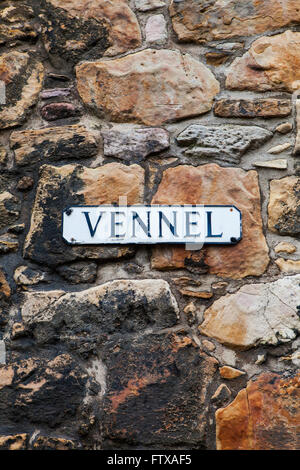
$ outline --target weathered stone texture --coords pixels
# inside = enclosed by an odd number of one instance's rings
[[[83,102],[93,108],[98,114],[105,115],[112,121],[121,122],[135,122],[153,126],[187,117],[193,117],[211,110],[213,97],[219,92],[219,84],[209,69],[189,55],[184,55],[177,51],[147,49],[118,59],[82,63],[76,67],[77,83],[78,90]]]
[[[268,208],[268,216],[269,214],[268,225],[270,230],[281,235],[289,235],[299,237],[300,233],[300,179],[295,176],[290,176],[277,180],[272,180],[270,184],[270,198]]]
[[[87,375],[81,370],[79,365],[67,354],[61,354],[46,360],[42,358],[33,358],[17,361],[5,366],[0,365],[0,408],[1,426],[12,427],[16,422],[23,426],[29,422],[39,425],[48,426],[53,429],[63,424],[66,430],[75,425],[77,410],[84,396],[87,379]]]
[[[22,41],[34,41],[37,39],[38,35],[37,31],[34,25],[34,13],[32,8],[25,0],[24,2],[20,1],[16,2],[12,1],[5,1],[3,5],[0,6],[0,45],[14,46]]]
[[[242,349],[247,349],[261,344],[266,345],[276,345],[294,340],[300,330],[300,320],[297,314],[297,308],[299,304],[300,292],[300,275],[287,277],[274,282],[245,285],[233,294],[228,294],[217,301],[205,311],[204,321],[199,328],[201,333],[213,338],[226,345]]]
[[[119,280],[106,283],[80,292],[68,293],[64,291],[30,292],[24,294],[24,302],[21,312],[22,318],[26,328],[30,329],[39,342],[51,343],[55,337],[66,343],[78,354],[87,355],[96,350],[109,335],[135,333],[150,328],[160,329],[173,326],[177,323],[178,315],[178,306],[166,280]]]
[[[300,423],[299,405],[300,393],[300,380],[299,373],[289,377],[285,377],[272,373],[262,374],[256,381],[249,382],[246,389],[241,390],[233,402],[225,408],[217,410],[216,414],[217,432],[217,450],[292,450],[299,449]]]
[[[164,449],[176,445],[187,445],[199,448],[205,448],[206,442],[206,428],[208,420],[208,410],[206,402],[211,385],[215,377],[217,361],[199,350],[195,343],[188,337],[183,334],[165,334],[161,335],[152,335],[138,339],[134,342],[128,339],[111,342],[106,346],[104,359],[107,365],[107,391],[104,402],[105,413],[104,424],[104,435],[107,440],[126,443],[159,446]]]
[[[256,171],[246,172],[240,169],[230,168],[222,168],[215,164],[209,164],[197,167],[193,167],[185,165],[169,169],[164,172],[162,181],[152,201],[153,204],[225,204],[235,205],[241,210],[243,219],[243,239],[235,246],[204,247],[200,252],[187,251],[182,247],[157,247],[153,248],[152,267],[157,269],[178,268],[193,266],[203,268],[205,264],[210,273],[229,278],[241,278],[252,275],[259,276],[266,270],[269,261],[267,245],[262,230],[262,225],[260,209],[260,197]]]
[[[135,160],[139,161],[142,160],[148,156],[159,152],[168,148],[170,144],[168,132],[164,129],[156,128],[142,128],[124,132],[120,132],[112,130],[102,132],[104,148],[104,155],[107,157],[113,157],[128,161]]]
[[[45,163],[45,161],[54,161],[68,159],[75,159],[88,158],[94,156],[97,152],[98,147],[94,135],[87,130],[83,125],[72,125],[71,126],[51,127],[49,128],[18,131],[13,132],[10,137],[10,147],[14,150],[16,165],[21,166],[31,165],[38,162]]]
[[[5,86],[5,98],[6,104],[0,104],[0,127],[3,129],[15,126],[24,122],[27,114],[31,107],[36,104],[40,90],[41,91],[44,74],[44,69],[42,64],[35,58],[33,53],[26,53],[15,51],[4,54],[0,56],[0,81],[4,82]]]
[[[179,134],[176,139],[179,145],[189,148],[184,151],[185,155],[194,158],[215,159],[222,162],[235,163],[239,163],[241,158],[250,148],[255,148],[272,138],[272,133],[260,127],[254,126],[239,126],[235,125],[215,126],[205,126],[197,124],[193,124]]]
[[[174,29],[177,34],[180,41],[188,41],[202,43],[207,41],[227,39],[239,36],[251,36],[278,29],[287,26],[300,23],[300,12],[297,0],[259,0],[254,1],[248,0],[237,0],[227,1],[213,0],[208,2],[196,0],[172,0],[170,7],[170,13],[172,20]]]
[[[128,5],[127,0],[120,0],[111,2],[94,0],[90,1],[84,0],[67,0],[63,2],[56,0],[42,1],[42,32],[46,48],[51,54],[60,55],[73,62],[77,62],[81,58],[95,58],[105,55],[116,55],[141,46],[141,34],[138,22],[134,14]]]
[[[240,90],[267,91],[280,91],[293,92],[300,88],[300,52],[299,54],[300,33],[291,31],[287,31],[279,35],[259,38],[252,44],[250,49],[243,57],[235,59],[228,72],[226,83],[227,88]]]
[[[268,98],[264,99],[255,99],[251,100],[243,99],[223,99],[217,100],[214,106],[214,113],[216,116],[229,118],[233,117],[244,118],[257,118],[255,117],[265,118],[284,117],[290,115],[292,110],[292,104],[290,100]]]
[[[135,0],[135,5],[138,11],[143,11],[143,12],[155,9],[162,7],[166,5],[166,0]]]
[[[114,259],[134,253],[133,248],[115,246],[109,247],[98,246],[94,247],[84,246],[67,246],[61,236],[61,212],[69,206],[82,204],[89,205],[95,205],[119,203],[119,197],[127,197],[128,204],[143,203],[144,183],[144,170],[138,165],[125,166],[117,163],[112,163],[96,168],[89,168],[76,165],[67,165],[60,167],[44,165],[41,172],[31,219],[31,225],[24,246],[24,256],[37,262],[53,266],[80,259]]]
[[[20,203],[17,198],[7,191],[0,193],[0,230],[7,226],[11,225],[18,220],[20,212]]]

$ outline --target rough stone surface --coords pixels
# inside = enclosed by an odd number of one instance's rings
[[[102,132],[104,147],[104,155],[107,157],[113,157],[128,161],[133,159],[139,161],[150,155],[157,153],[168,148],[170,144],[169,139],[169,135],[166,130],[158,128],[144,128],[140,129],[136,129],[126,132],[110,131]]]
[[[97,264],[93,262],[85,263],[87,262],[76,262],[68,265],[58,266],[57,270],[61,277],[67,280],[73,284],[86,283],[92,283],[96,280],[97,272]]]
[[[13,51],[0,56],[0,81],[5,82],[5,90],[6,104],[0,104],[0,127],[3,129],[16,126],[24,122],[27,114],[32,106],[37,102],[38,96],[41,89],[44,76],[44,70],[43,66],[34,56],[34,54]]]
[[[299,448],[300,418],[299,410],[300,388],[299,373],[293,376],[287,377],[272,373],[262,374],[256,381],[249,382],[246,389],[241,390],[233,402],[225,408],[217,410],[216,414],[217,432],[217,450],[290,450]]]
[[[2,426],[12,427],[17,421],[21,427],[30,421],[38,425],[48,426],[53,429],[61,425],[68,415],[70,425],[65,427],[65,431],[72,426],[76,425],[76,413],[84,396],[87,376],[73,360],[69,354],[61,354],[45,360],[41,357],[16,361],[6,366],[0,365],[0,374],[2,378],[0,382],[0,414]],[[5,406],[9,402],[12,406]]]
[[[280,259],[275,260],[276,265],[279,267],[280,271],[285,273],[292,274],[300,274],[300,260],[287,260],[282,258],[278,258]]]
[[[205,431],[207,424],[207,411],[206,399],[208,391],[215,377],[217,361],[201,352],[189,337],[183,335],[169,334],[147,336],[144,340],[138,339],[133,343],[129,340],[120,340],[116,343],[112,342],[104,349],[109,359],[107,363],[107,392],[104,403],[105,412],[104,431],[107,440],[137,444],[150,445],[170,448],[175,445],[190,445],[197,448],[205,448]],[[144,426],[138,426],[141,419]],[[120,368],[123,372],[120,377]]]
[[[26,2],[21,2],[5,1],[0,7],[0,45],[2,46],[6,45],[12,47],[24,41],[33,42],[37,39],[38,33],[34,25],[34,13],[32,7]]]
[[[219,84],[208,68],[190,56],[181,54],[176,51],[147,49],[119,59],[83,63],[76,68],[78,90],[83,102],[91,107],[97,112],[106,115],[110,120],[120,122],[137,122],[153,126],[187,117],[192,117],[211,110],[213,97],[219,92]]]
[[[206,268],[210,273],[229,278],[241,278],[252,275],[259,276],[265,271],[269,261],[268,248],[262,230],[262,225],[260,211],[260,198],[256,171],[245,172],[239,169],[229,168],[222,168],[215,164],[209,164],[198,167],[182,166],[169,169],[164,172],[162,181],[152,201],[153,204],[234,204],[241,210],[243,218],[243,240],[233,247],[207,247],[198,252],[187,251],[182,247],[154,247],[152,258],[152,266],[157,269],[193,267]]]
[[[166,5],[166,0],[135,0],[135,5],[137,9],[137,10],[145,12],[146,11],[153,10],[162,7]]]
[[[163,14],[156,15],[150,16],[146,24],[145,30],[146,38],[146,42],[150,44],[163,44],[166,40],[168,36],[167,29],[166,21]]]
[[[233,117],[244,118],[257,118],[255,117],[265,118],[284,117],[290,115],[292,110],[291,100],[282,100],[271,98],[267,98],[265,99],[255,99],[251,100],[247,99],[223,99],[217,100],[214,106],[214,113],[216,116],[229,118]]]
[[[209,159],[213,158],[220,161],[232,163],[239,163],[242,156],[251,148],[261,145],[272,137],[272,133],[262,128],[255,126],[239,126],[235,125],[217,126],[205,126],[198,124],[193,124],[178,135],[176,139],[179,145],[189,147],[185,151],[185,155],[195,158],[204,158]]]
[[[38,163],[36,162],[54,161],[68,159],[73,159],[88,158],[94,156],[97,152],[98,147],[94,135],[87,130],[83,125],[70,125],[72,126],[51,127],[43,129],[33,129],[13,132],[10,137],[10,147],[14,150],[16,165],[23,166]]]
[[[57,335],[71,347],[77,348],[77,353],[86,354],[94,350],[107,336],[122,333],[135,333],[150,327],[158,329],[174,326],[177,322],[178,308],[176,301],[170,290],[168,283],[162,280],[117,280],[79,292],[69,293],[62,291],[38,292],[29,292],[24,294],[25,298],[21,314],[25,326],[30,329],[37,338],[46,343],[52,341]],[[85,322],[88,315],[89,323]],[[85,337],[86,341],[81,340]]]
[[[0,230],[7,226],[11,225],[18,220],[20,213],[20,203],[17,198],[7,191],[0,193]]]
[[[39,284],[40,282],[44,282],[47,281],[47,274],[43,272],[37,270],[33,270],[29,268],[26,266],[20,266],[15,270],[14,277],[14,281],[15,281],[17,285],[25,286],[29,286]]]
[[[205,2],[196,0],[181,0],[183,1],[172,0],[170,7],[170,13],[173,23],[173,27],[178,36],[179,40],[186,42],[187,41],[202,43],[209,41],[233,38],[240,36],[248,36],[255,35],[274,30],[287,26],[300,23],[300,12],[297,0],[286,0],[283,2],[280,0],[258,0],[254,2],[250,0],[242,1],[238,0],[226,1],[213,0],[209,2]]]
[[[251,284],[243,286],[236,293],[223,296],[204,312],[204,321],[199,328],[201,333],[217,340],[223,344],[236,348],[247,349],[259,345],[276,345],[294,340],[300,330],[300,320],[297,314],[297,308],[299,304],[300,286],[299,288],[300,275],[286,277],[277,281],[263,284]]]
[[[92,58],[107,55],[116,55],[141,46],[141,33],[136,17],[128,5],[127,0],[120,0],[111,2],[94,0],[90,1],[84,0],[67,0],[63,2],[59,0],[48,0],[42,2],[43,11],[42,20],[42,32],[46,48],[51,54],[61,55],[67,60],[77,63],[80,58]]]
[[[63,241],[61,234],[61,213],[68,206],[81,204],[90,205],[95,205],[119,203],[119,197],[127,197],[128,204],[137,204],[143,202],[144,183],[144,171],[139,165],[126,166],[116,163],[112,163],[96,168],[88,168],[77,165],[68,165],[57,167],[45,165],[42,168],[31,219],[31,225],[24,246],[24,256],[40,263],[45,263],[51,266],[85,258],[90,259],[114,259],[134,253],[132,249],[125,246],[119,247],[118,245],[109,247],[69,246]]]
[[[298,32],[286,31],[285,33],[269,37],[261,37],[252,44],[250,49],[243,57],[235,59],[228,72],[226,83],[227,88],[231,89],[261,91],[280,91],[293,92],[300,88],[300,75],[299,71],[300,57],[299,51],[300,35]]]
[[[26,446],[28,439],[28,435],[26,434],[18,434],[20,435],[16,435],[0,436],[0,450],[26,450]]]
[[[269,229],[273,232],[279,233],[281,235],[290,235],[298,237],[300,236],[300,179],[294,176],[290,176],[277,180],[272,180],[270,184],[270,198],[268,208],[268,216],[269,214],[268,223]]]

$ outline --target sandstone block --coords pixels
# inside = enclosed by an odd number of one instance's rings
[[[152,201],[153,204],[233,204],[241,210],[243,219],[243,239],[235,246],[204,247],[201,251],[189,251],[182,247],[169,246],[153,248],[152,267],[156,269],[200,268],[202,273],[208,271],[213,274],[227,278],[241,278],[251,275],[259,276],[264,272],[269,262],[268,249],[262,230],[262,224],[260,208],[260,196],[256,171],[246,172],[240,169],[230,168],[222,168],[215,164],[209,164],[195,167],[184,165],[164,171],[162,181]]]
[[[117,122],[135,122],[153,126],[180,119],[199,115],[211,110],[213,98],[219,91],[219,84],[210,70],[205,66],[187,54],[183,55],[179,51],[147,49],[118,59],[82,63],[76,67],[77,83],[78,90],[83,102],[89,106],[100,115],[105,114],[108,119]]]
[[[127,197],[128,204],[137,204],[143,202],[144,184],[144,170],[138,165],[125,166],[118,163],[111,163],[101,167],[89,168],[76,165],[67,165],[60,167],[44,165],[41,172],[32,213],[30,229],[25,240],[24,251],[24,256],[39,263],[54,266],[77,260],[88,259],[113,259],[134,254],[134,249],[123,246],[69,246],[63,240],[61,232],[61,222],[62,210],[71,205],[95,205],[119,203],[119,197]]]
[[[216,116],[229,118],[233,117],[244,118],[256,118],[258,117],[265,118],[284,117],[290,115],[292,110],[292,105],[290,100],[270,98],[264,99],[255,99],[251,100],[243,99],[223,99],[217,100],[214,106],[214,113]]]
[[[128,0],[120,0],[111,2],[94,0],[90,1],[82,0],[67,0],[63,2],[59,0],[49,0],[41,2],[43,15],[41,17],[43,38],[47,51],[55,55],[61,55],[66,59],[76,63],[82,58],[98,58],[104,55],[116,55],[141,46],[141,34],[138,22],[136,17],[128,5]]]
[[[228,89],[262,91],[284,91],[292,93],[300,88],[300,74],[299,70],[300,60],[299,46],[300,40],[300,33],[291,31],[287,31],[279,35],[262,37],[255,41],[251,46],[249,50],[243,57],[235,59],[231,66],[227,75],[226,85]]]
[[[0,104],[0,127],[4,129],[18,125],[24,122],[27,114],[31,107],[36,104],[42,85],[44,74],[44,69],[42,64],[35,58],[33,53],[26,53],[15,51],[4,54],[0,56],[0,81],[4,82],[5,86],[5,98],[6,104]]]
[[[234,294],[228,294],[219,299],[205,311],[204,321],[199,328],[201,333],[213,338],[226,345],[242,349],[247,349],[259,345],[276,345],[288,342],[295,338],[300,329],[300,320],[297,314],[297,307],[299,303],[299,296],[300,290],[299,285],[300,275],[290,276],[277,281],[261,284],[253,284],[245,285]]]
[[[297,0],[285,0],[283,4],[280,0],[258,0],[254,2],[247,0],[242,1],[236,0],[228,2],[213,0],[208,3],[196,0],[172,0],[170,7],[170,13],[172,20],[174,29],[177,34],[180,41],[190,41],[198,43],[202,43],[208,41],[220,40],[238,37],[251,36],[278,29],[287,26],[300,23],[300,13]]]
[[[268,226],[271,231],[283,235],[289,235],[299,237],[300,233],[300,214],[299,210],[300,204],[300,194],[299,190],[300,186],[300,179],[295,176],[291,176],[277,180],[272,180],[270,183],[270,198],[268,208],[268,213],[269,217],[268,222]]]
[[[217,450],[295,450],[299,449],[300,417],[300,386],[299,373],[286,377],[271,373],[267,373],[259,376],[258,380],[249,382],[246,389],[241,390],[234,401],[225,408],[217,410],[216,414],[217,432]]]
[[[18,166],[23,166],[37,163],[41,160],[58,161],[56,160],[89,158],[93,156],[97,153],[98,146],[94,135],[87,130],[83,125],[72,125],[70,126],[53,127],[41,129],[33,129],[13,132],[10,137],[10,146],[14,151],[15,157],[15,161]]]

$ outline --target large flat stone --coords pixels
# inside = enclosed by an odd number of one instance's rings
[[[141,34],[137,18],[128,5],[128,0],[101,1],[97,0],[67,0],[63,2],[59,0],[43,0],[41,7],[42,14],[41,19],[43,27],[42,32],[46,48],[51,54],[61,55],[66,59],[75,62],[83,58],[97,58],[105,55],[116,55],[141,46]]]
[[[129,338],[122,338],[118,341],[112,341],[106,345],[102,359],[107,369],[107,391],[104,398],[104,445],[131,445],[150,446],[169,449],[173,446],[193,446],[193,448],[207,448],[206,431],[209,421],[207,400],[210,386],[216,379],[217,360],[203,353],[199,348],[183,331],[179,334],[153,334],[141,337],[133,341]]]
[[[33,53],[29,53],[14,51],[0,55],[0,81],[4,82],[5,86],[5,94],[6,104],[0,104],[0,127],[4,129],[21,124],[25,121],[27,114],[32,106],[36,103],[41,90],[44,76],[44,69],[42,64],[35,58]]]
[[[227,75],[226,84],[227,88],[240,90],[267,91],[279,91],[294,92],[300,88],[300,32],[287,31],[284,33],[260,38],[253,43],[247,53],[240,58],[235,59],[230,67]]]
[[[300,178],[295,176],[290,176],[277,180],[272,180],[270,183],[270,196],[268,208],[268,226],[271,231],[283,235],[289,235],[299,237],[300,235]]]
[[[204,315],[204,321],[199,328],[201,333],[214,338],[226,345],[243,349],[247,349],[259,345],[276,345],[294,340],[300,331],[300,320],[297,314],[300,296],[300,275],[286,277],[275,282],[245,285],[234,294],[229,294],[219,299],[210,307],[206,311]]]
[[[29,329],[38,340],[47,343],[52,342],[53,337],[58,336],[71,347],[84,354],[91,352],[109,335],[129,334],[138,332],[150,327],[160,329],[174,326],[177,322],[179,314],[177,303],[166,281],[151,279],[143,280],[116,280],[88,289],[78,292],[68,293],[64,291],[32,292],[25,293],[21,314],[25,327]],[[83,343],[82,338],[87,338]]]
[[[194,158],[203,158],[208,159],[212,158],[222,162],[235,163],[239,163],[241,158],[249,149],[258,147],[271,138],[273,134],[269,131],[260,127],[254,126],[241,126],[235,125],[213,126],[205,126],[198,124],[193,124],[178,135],[176,139],[179,145],[189,148],[184,152],[186,156]]]
[[[67,159],[75,159],[88,158],[94,156],[97,152],[98,147],[94,135],[87,130],[83,125],[72,125],[70,126],[53,127],[42,129],[33,129],[13,132],[10,137],[10,145],[14,152],[16,165],[23,166],[34,164],[41,161],[44,163],[48,161],[55,161]]]
[[[69,246],[62,240],[61,225],[62,210],[71,205],[95,205],[119,203],[119,197],[127,197],[128,204],[143,203],[144,183],[144,170],[138,165],[125,166],[117,163],[111,163],[101,167],[93,168],[88,168],[77,165],[68,165],[57,167],[45,165],[42,167],[31,218],[31,225],[25,241],[24,250],[24,256],[39,263],[53,266],[80,259],[113,259],[135,253],[133,248],[114,246],[107,247],[103,246]]]
[[[250,0],[236,0],[228,1],[212,0],[208,2],[196,0],[172,0],[170,7],[170,14],[172,19],[173,27],[180,41],[189,41],[199,43],[209,41],[256,35],[269,31],[276,30],[283,27],[295,24],[300,23],[300,12],[297,0],[259,0],[254,1]]]
[[[189,204],[234,205],[241,210],[243,219],[243,240],[234,246],[213,246],[205,247],[200,251],[189,251],[181,247],[158,247],[153,248],[152,267],[158,269],[191,268],[199,266],[202,271],[205,265],[211,274],[231,278],[241,278],[252,275],[258,276],[264,273],[269,262],[268,249],[262,230],[262,225],[260,203],[260,195],[257,172],[253,171],[246,172],[242,169],[232,168],[222,168],[215,164],[210,164],[196,167],[186,165],[168,169],[163,173],[163,177],[157,192],[152,200],[152,204]]]
[[[177,51],[148,49],[117,59],[82,63],[76,67],[77,83],[78,90],[83,102],[89,106],[100,115],[105,114],[108,119],[118,122],[135,122],[153,126],[187,117],[196,116],[211,110],[213,98],[219,91],[219,84],[210,70],[204,65],[188,55],[184,55]]]
[[[216,415],[217,449],[222,450],[299,450],[300,422],[300,378],[299,373],[286,377],[272,373],[266,373],[259,376],[257,380],[249,382],[246,388],[240,391],[233,402],[225,408],[217,410]]]

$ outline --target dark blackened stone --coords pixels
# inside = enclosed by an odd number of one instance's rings
[[[50,359],[34,358],[20,360],[5,366],[0,366],[1,381],[0,396],[0,418],[1,426],[11,428],[16,427],[16,431],[27,424],[45,426],[55,428],[63,424],[65,430],[74,428],[76,424],[76,416],[78,408],[81,404],[84,397],[85,389],[88,378],[77,363],[67,354],[61,354]]]
[[[111,282],[79,292],[67,293],[63,291],[29,292],[24,295],[25,299],[22,309],[22,317],[26,327],[33,335],[40,344],[53,342],[60,338],[79,354],[89,355],[110,335],[121,335],[140,332],[150,328],[161,329],[176,326],[178,319],[178,307],[167,282],[162,280],[148,279],[144,280],[120,280]],[[32,305],[36,305],[35,313],[32,313]]]
[[[170,446],[183,446],[188,445],[190,449],[205,449],[208,424],[208,406],[207,402],[211,385],[215,377],[217,361],[200,351],[190,338],[183,333],[175,334],[148,335],[133,341],[127,338],[114,342],[109,343],[105,348],[103,358],[107,368],[107,391],[104,398],[104,448],[114,448],[117,443],[120,448],[130,445],[141,446],[155,446],[155,448],[170,448]]]
[[[42,28],[42,34],[47,51],[58,60],[62,59],[74,64],[81,59],[90,59],[102,57],[105,52],[110,46],[108,24],[102,19],[85,19],[69,15],[64,9],[59,8],[55,8],[48,2],[42,0],[37,8]]]
[[[56,161],[66,159],[73,159],[88,158],[94,156],[98,150],[98,145],[94,135],[87,130],[83,125],[70,125],[68,126],[58,126],[41,129],[29,129],[21,131],[16,131],[11,134],[10,139],[10,146],[14,150],[16,166],[21,166],[32,165],[41,160],[44,162],[47,160]],[[25,177],[21,180],[24,180],[24,190],[27,189],[27,184],[30,180]],[[22,187],[17,189],[23,189]]]
[[[78,109],[71,103],[62,102],[58,102],[56,103],[51,103],[44,106],[41,110],[41,112],[42,118],[48,121],[52,121],[56,120],[69,118],[78,115],[79,113]]]
[[[97,272],[97,264],[92,262],[76,262],[69,265],[64,265],[57,268],[57,270],[61,277],[62,277],[69,282],[74,284],[85,283],[92,283],[96,280]]]

